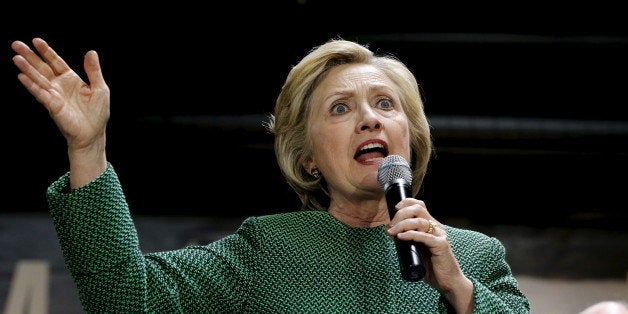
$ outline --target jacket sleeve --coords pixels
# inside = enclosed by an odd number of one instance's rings
[[[483,268],[478,275],[469,276],[474,286],[474,299],[476,304],[474,313],[529,313],[530,309],[528,300],[518,287],[518,283],[511,271],[510,267],[505,258],[505,249],[498,239],[490,237],[486,246],[486,254],[481,255],[484,259],[482,264]]]
[[[89,184],[69,192],[69,172],[50,185],[47,192],[48,203],[66,265],[75,282],[83,309],[87,312],[170,313],[214,310],[222,312],[236,311],[243,301],[244,280],[249,277],[246,273],[248,261],[244,255],[239,259],[231,256],[230,251],[249,252],[251,243],[243,234],[235,234],[219,241],[214,246],[226,247],[224,250],[213,250],[209,247],[190,247],[167,252],[144,254],[140,250],[137,233],[117,175],[110,163],[104,173]]]
[[[452,248],[463,272],[473,283],[473,296],[475,304],[474,313],[530,313],[529,301],[518,287],[518,283],[512,272],[510,267],[506,260],[506,249],[497,238],[488,236],[479,232],[446,226]],[[440,296],[438,307],[440,313],[456,313],[443,295]]]

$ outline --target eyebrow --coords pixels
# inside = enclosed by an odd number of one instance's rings
[[[394,89],[390,88],[390,86],[383,84],[370,84],[369,88],[369,92],[378,91],[385,91],[390,93],[394,92]],[[353,89],[345,89],[337,91],[333,93],[324,98],[323,101],[326,102],[331,98],[335,97],[336,96],[344,96],[354,94]]]

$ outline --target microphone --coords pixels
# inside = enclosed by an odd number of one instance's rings
[[[389,155],[383,159],[379,167],[377,178],[380,185],[385,192],[386,200],[390,217],[392,219],[396,212],[395,205],[404,199],[411,196],[412,171],[407,161],[402,157],[398,155]],[[426,271],[420,260],[419,246],[423,244],[412,241],[399,240],[396,236],[394,240],[397,252],[402,278],[408,281],[420,281],[424,276]]]

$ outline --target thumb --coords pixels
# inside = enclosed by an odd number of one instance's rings
[[[84,67],[89,81],[89,85],[93,87],[103,87],[107,85],[102,74],[102,71],[100,66],[98,54],[93,50],[86,52],[84,60]]]

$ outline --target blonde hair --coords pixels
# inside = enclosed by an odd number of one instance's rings
[[[308,137],[307,129],[309,113],[311,109],[311,98],[313,91],[328,71],[337,65],[355,63],[372,65],[387,75],[397,86],[400,94],[401,104],[409,122],[410,146],[412,157],[410,163],[413,170],[412,193],[416,196],[422,184],[432,152],[432,143],[429,124],[425,115],[423,103],[416,78],[402,62],[390,55],[376,55],[364,45],[341,39],[333,39],[312,49],[289,73],[276,101],[275,108],[266,127],[275,137],[274,147],[278,164],[287,182],[298,195],[302,203],[302,209],[317,210],[325,210],[329,204],[329,197],[324,180],[315,178],[306,171],[302,165],[312,154],[312,147]]]

